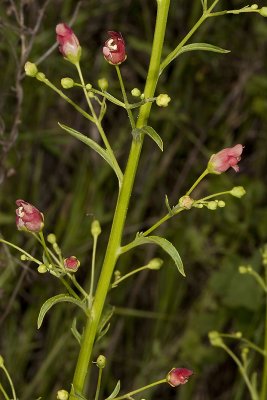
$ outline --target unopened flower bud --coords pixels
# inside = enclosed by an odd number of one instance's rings
[[[226,206],[224,205],[226,205],[224,201],[220,200],[217,202],[218,206],[218,207],[222,208]]]
[[[173,387],[176,387],[182,384],[183,384],[187,383],[189,378],[193,373],[193,371],[185,368],[173,368],[168,374],[166,380],[167,378],[167,382]]]
[[[42,274],[47,272],[47,268],[45,264],[40,264],[42,265],[39,265],[37,269],[39,273],[41,273]]]
[[[179,206],[186,209],[191,209],[192,205],[193,205],[194,201],[190,196],[186,195],[182,197],[179,200]]]
[[[239,331],[235,333],[235,337],[238,338],[242,338],[242,332]]]
[[[210,331],[212,332],[208,332],[210,333],[208,334],[211,345],[215,346],[220,347],[224,345],[224,343],[222,339],[217,331]]]
[[[97,366],[101,369],[105,368],[106,362],[106,357],[103,355],[99,355],[96,362]]]
[[[98,80],[98,84],[99,88],[103,91],[106,91],[108,88],[108,80],[105,78],[101,78]]]
[[[57,393],[57,399],[60,400],[68,400],[69,396],[69,394],[66,390],[62,389],[63,390],[59,390]]]
[[[46,78],[45,74],[41,72],[38,72],[36,75],[36,79],[42,82],[44,82]]]
[[[199,208],[200,209],[204,207],[205,206],[201,203],[195,203],[192,205],[196,208]]]
[[[20,257],[21,261],[25,261],[29,259],[28,258],[25,254],[22,254]]]
[[[246,274],[248,272],[248,268],[245,266],[239,266],[239,273],[242,274]]]
[[[209,201],[206,206],[208,206],[206,207],[210,210],[216,210],[218,206],[218,203],[215,201]]]
[[[74,256],[70,256],[70,257],[64,259],[64,263],[65,269],[69,272],[76,272],[78,269],[80,265],[80,261]]]
[[[250,6],[251,10],[257,10],[258,9],[258,5],[257,4],[253,4]]]
[[[170,102],[171,98],[166,94],[159,94],[161,95],[157,96],[156,100],[156,104],[160,107],[167,107],[169,102]]]
[[[94,98],[95,96],[94,92],[90,91],[88,91],[88,97],[90,98]]]
[[[141,91],[137,88],[135,88],[131,90],[131,92],[132,96],[136,97],[140,97],[141,95]]]
[[[242,197],[246,194],[246,192],[244,188],[245,187],[239,186],[235,187],[230,191],[230,193],[231,195],[235,197],[241,198]]]
[[[32,77],[36,77],[37,73],[38,73],[38,69],[36,65],[36,64],[33,63],[28,61],[28,62],[25,63],[24,69],[27,76]]]
[[[161,267],[163,263],[163,260],[159,258],[153,258],[147,265],[148,268],[152,270],[159,270]]]
[[[74,87],[74,80],[72,78],[66,77],[64,78],[62,78],[61,81],[61,86],[65,89],[69,89],[73,87]]]
[[[86,89],[88,91],[92,89],[92,84],[88,83],[88,85],[87,83],[85,87]]]
[[[101,233],[101,228],[100,224],[98,220],[94,220],[91,225],[91,233],[93,237],[96,237],[100,235]]]
[[[20,230],[37,233],[42,231],[44,224],[44,216],[39,210],[29,203],[28,203],[23,200],[20,199],[16,201],[16,205],[19,207],[16,209],[16,221],[17,229]]]
[[[121,33],[113,31],[108,31],[109,38],[105,43],[103,49],[103,54],[106,61],[113,65],[118,65],[125,61],[127,57],[125,49],[125,43]]]
[[[220,174],[224,172],[230,168],[231,166],[237,173],[239,170],[238,163],[241,159],[241,155],[243,151],[243,146],[240,144],[238,144],[231,148],[226,148],[222,150],[217,153],[212,155],[208,163],[207,170],[208,168],[209,173]]]
[[[57,41],[59,45],[59,50],[66,59],[72,63],[75,64],[79,63],[79,62],[81,55],[81,47],[80,47],[78,39],[71,28],[66,24],[65,23],[61,23],[56,26]]]
[[[56,239],[57,241],[55,234],[51,233],[49,235],[48,233],[47,240],[50,244],[52,244],[56,243]]]
[[[267,7],[262,7],[259,11],[260,15],[264,16],[262,17],[267,17]]]

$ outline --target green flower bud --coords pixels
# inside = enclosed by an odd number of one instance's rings
[[[206,207],[210,210],[216,210],[218,206],[218,202],[214,201],[209,201],[206,206],[208,206]]]
[[[239,331],[235,333],[235,337],[238,338],[242,338],[242,332]]]
[[[257,10],[258,9],[258,5],[257,4],[253,4],[250,6],[251,10]]]
[[[98,80],[98,84],[99,88],[103,91],[106,91],[107,90],[109,85],[108,84],[108,80],[105,78],[101,78]]]
[[[195,203],[194,202],[193,207],[198,208],[200,209],[204,207],[203,204],[199,203]]]
[[[95,96],[93,92],[92,91],[88,91],[88,97],[90,98],[94,98]]]
[[[97,359],[96,363],[98,367],[99,368],[101,369],[105,368],[106,362],[106,357],[103,355],[99,355]]]
[[[56,242],[56,238],[55,234],[51,233],[52,234],[48,234],[47,239],[47,241],[51,244],[57,243]]]
[[[39,265],[37,269],[39,273],[41,273],[42,274],[47,272],[47,268],[46,265],[42,264],[40,265]]]
[[[136,97],[140,97],[141,95],[141,91],[137,88],[133,88],[131,92],[132,96]]]
[[[29,259],[28,258],[25,254],[22,254],[20,257],[21,261],[25,261]]]
[[[211,345],[219,347],[221,347],[225,344],[224,343],[222,339],[217,331],[210,331],[212,332],[208,332],[210,333],[208,334]]]
[[[87,90],[89,91],[91,88],[92,90],[92,86],[89,82],[88,85],[87,83],[85,87],[86,89]]]
[[[4,365],[4,359],[0,354],[0,367],[1,369]]]
[[[93,237],[98,237],[101,233],[101,228],[100,224],[98,220],[94,220],[91,225],[91,233]]]
[[[69,396],[69,394],[66,390],[62,389],[63,390],[59,390],[57,393],[57,399],[60,400],[68,400]]]
[[[267,7],[262,7],[259,11],[259,12],[263,17],[267,17]]]
[[[36,64],[32,63],[28,61],[25,65],[24,68],[26,75],[30,77],[36,77],[36,76],[38,72],[38,70]]]
[[[235,197],[241,198],[242,197],[246,194],[246,192],[244,188],[245,187],[239,186],[235,187],[230,191],[230,193],[231,195]]]
[[[248,272],[248,268],[245,266],[239,266],[239,273],[242,274],[246,274]]]
[[[160,107],[167,107],[169,102],[170,102],[171,98],[166,94],[159,94],[161,95],[157,96],[156,100],[156,104]]]
[[[225,206],[225,202],[221,200],[219,200],[218,203],[217,203],[220,208],[226,207]]]
[[[179,200],[179,206],[181,207],[190,210],[193,205],[194,201],[190,196],[186,195],[182,197]]]
[[[65,89],[69,89],[73,87],[74,87],[74,80],[72,78],[66,77],[64,78],[62,78],[61,81],[61,86]]]
[[[163,260],[159,258],[155,258],[151,260],[147,265],[148,268],[152,270],[159,270],[161,267],[163,263]]]
[[[142,101],[145,97],[144,93],[143,92],[140,96],[140,97]]]
[[[41,82],[45,81],[46,77],[44,73],[40,72],[39,71],[36,75],[37,80],[41,81]]]

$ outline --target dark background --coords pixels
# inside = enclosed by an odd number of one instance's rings
[[[165,263],[160,271],[143,272],[121,285],[109,295],[109,303],[117,307],[108,333],[96,346],[94,360],[101,352],[109,359],[104,374],[104,396],[110,394],[119,378],[124,392],[162,378],[173,367],[186,367],[194,370],[195,374],[187,385],[176,390],[164,385],[137,398],[193,400],[247,400],[249,396],[235,364],[221,349],[211,347],[208,340],[208,331],[215,330],[227,332],[242,331],[243,335],[261,346],[263,342],[264,300],[260,290],[252,278],[238,274],[239,265],[250,264],[257,270],[261,269],[260,249],[267,240],[266,173],[267,83],[266,66],[267,20],[256,13],[213,18],[205,22],[190,42],[207,42],[232,51],[227,55],[204,52],[186,53],[168,67],[159,82],[157,93],[168,93],[172,100],[167,109],[153,106],[150,123],[163,138],[165,149],[162,154],[154,143],[146,138],[125,228],[124,243],[131,241],[137,232],[150,226],[166,212],[164,200],[166,193],[172,206],[181,197],[205,168],[210,155],[225,147],[240,143],[245,146],[239,175],[232,170],[219,176],[210,176],[202,182],[194,193],[195,198],[243,185],[248,193],[242,200],[226,197],[226,208],[215,211],[193,209],[174,218],[157,230],[175,245],[184,261],[187,277],[182,278],[169,258],[157,248],[144,245],[120,258],[118,268],[122,273],[146,264],[152,257],[161,257]],[[101,267],[117,196],[117,182],[113,172],[98,155],[60,130],[56,122],[62,122],[100,141],[96,128],[75,111],[52,91],[36,80],[24,76],[23,68],[25,61],[40,62],[38,67],[58,88],[62,77],[68,76],[77,79],[74,68],[56,50],[50,51],[55,42],[55,25],[63,21],[71,24],[83,48],[81,64],[86,81],[97,87],[97,80],[102,77],[108,78],[110,94],[121,96],[114,68],[103,60],[102,49],[108,30],[121,31],[126,41],[128,58],[121,68],[131,102],[130,92],[135,86],[143,90],[150,54],[157,2],[151,0],[29,1],[3,1],[0,5],[0,145],[0,234],[6,239],[39,256],[40,252],[31,236],[15,230],[15,200],[21,198],[33,204],[45,213],[45,233],[54,232],[66,257],[74,254],[83,262],[76,278],[82,283],[89,281],[92,245],[90,229],[93,218],[99,219],[102,227],[97,256],[97,269]],[[0,351],[13,378],[20,400],[37,399],[54,399],[59,388],[69,389],[78,352],[78,345],[69,331],[75,312],[72,305],[57,305],[48,313],[41,329],[37,330],[36,321],[40,307],[47,298],[65,291],[53,276],[38,274],[33,265],[21,261],[18,253],[13,249],[1,245],[0,272]],[[172,0],[165,44],[165,55],[174,48],[201,15],[201,0]],[[123,170],[132,140],[126,113],[110,103],[103,124]],[[262,359],[252,351],[250,369],[261,374]],[[220,1],[219,9],[244,7],[247,1]],[[86,109],[82,91],[76,88],[66,93]],[[236,354],[241,354],[237,341],[230,341],[229,345]],[[96,367],[92,367],[92,380],[96,378]],[[80,314],[77,325],[83,323]]]

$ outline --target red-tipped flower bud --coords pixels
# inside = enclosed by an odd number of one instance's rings
[[[167,377],[167,381],[171,386],[176,387],[182,384],[183,384],[187,383],[189,378],[193,373],[193,371],[185,368],[174,368],[168,373]]]
[[[227,170],[231,167],[237,172],[239,171],[238,163],[241,159],[241,155],[243,151],[243,146],[240,144],[238,144],[231,148],[226,148],[222,150],[217,153],[212,155],[208,163],[208,170],[210,173],[221,174],[221,173],[226,171]]]
[[[76,272],[78,269],[80,265],[80,261],[74,256],[70,256],[70,257],[64,259],[64,263],[65,269],[69,272]]]
[[[126,60],[127,56],[125,50],[125,43],[121,33],[113,31],[108,31],[108,33],[110,37],[109,38],[105,43],[103,49],[103,53],[104,57],[110,64],[115,65],[116,65],[120,64]]]
[[[30,232],[38,232],[42,231],[44,224],[44,217],[42,213],[36,208],[32,205],[28,203],[23,200],[20,199],[16,201],[16,205],[19,207],[16,209],[16,223],[18,230],[22,230]]]
[[[71,63],[75,64],[79,62],[81,55],[81,47],[80,47],[78,39],[71,28],[67,25],[65,23],[61,23],[56,26],[57,41],[59,45],[59,50],[65,58],[69,60]]]

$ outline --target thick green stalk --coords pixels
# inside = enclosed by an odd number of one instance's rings
[[[121,244],[121,240],[130,198],[142,147],[143,142],[143,138],[139,141],[133,140],[122,184],[119,194],[107,249],[100,276],[91,313],[88,319],[81,343],[81,347],[74,376],[72,392],[70,396],[70,400],[78,399],[74,393],[82,394],[84,390],[85,381],[95,339],[104,304],[118,256],[118,250]],[[170,0],[157,0],[158,10],[149,69],[144,92],[146,98],[153,97],[156,88],[160,65],[161,56],[165,33],[170,2]],[[137,127],[141,127],[145,125],[149,117],[151,107],[151,103],[147,103],[141,107],[139,117],[137,123]]]

